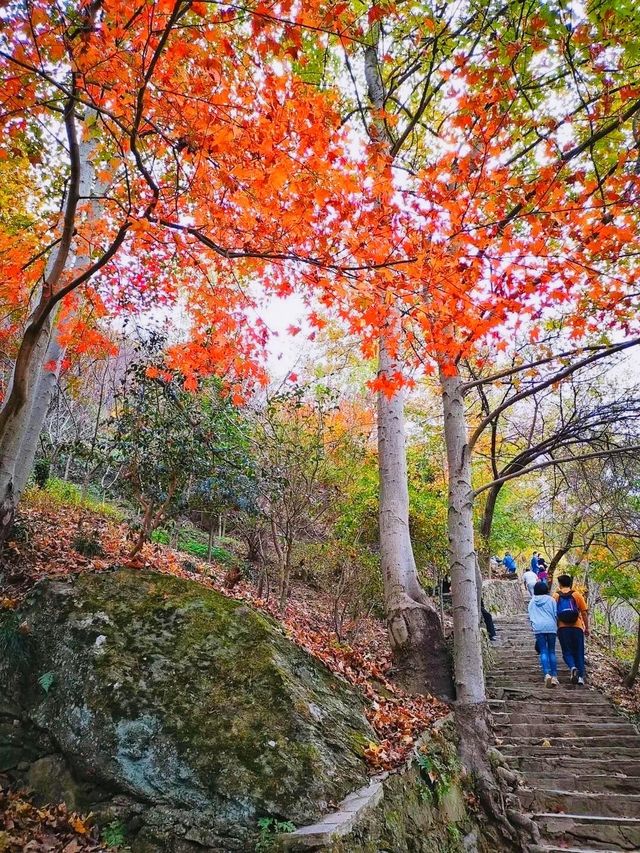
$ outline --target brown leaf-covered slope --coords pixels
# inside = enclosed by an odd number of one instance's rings
[[[402,765],[412,749],[417,738],[437,720],[448,713],[448,707],[431,696],[412,696],[402,691],[390,678],[391,661],[385,628],[382,623],[373,618],[367,618],[359,628],[357,639],[350,645],[338,642],[332,627],[332,606],[330,597],[300,584],[293,589],[284,616],[279,616],[276,602],[258,598],[255,586],[247,580],[239,580],[230,591],[225,584],[225,570],[192,557],[185,559],[167,546],[147,544],[134,566],[189,579],[237,599],[241,599],[279,619],[290,639],[320,660],[334,673],[361,689],[369,701],[367,716],[378,737],[378,743],[371,743],[366,755],[373,772]],[[8,543],[3,559],[4,589],[0,590],[0,606],[15,607],[36,581],[44,577],[67,576],[89,571],[105,571],[117,566],[132,565],[127,556],[130,546],[126,525],[78,507],[55,507],[42,498],[29,502],[22,510],[16,537]],[[99,540],[103,553],[100,557],[83,557],[73,547],[82,517],[82,532]]]

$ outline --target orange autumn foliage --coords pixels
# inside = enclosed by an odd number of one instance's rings
[[[242,10],[186,0],[144,0],[134,8],[122,0],[54,4],[40,0],[26,5],[10,5],[0,22],[10,48],[0,58],[0,160],[11,160],[17,147],[35,150],[39,218],[19,237],[0,227],[0,274],[3,303],[20,302],[25,315],[30,296],[38,320],[81,285],[90,295],[90,302],[110,314],[181,305],[192,321],[192,340],[175,355],[187,377],[203,372],[253,373],[265,339],[265,328],[251,329],[246,316],[256,305],[241,281],[259,275],[276,294],[291,292],[291,263],[301,258],[314,267],[334,263],[333,226],[346,217],[357,187],[336,92],[304,83],[304,70],[334,29],[362,34],[346,5],[324,0],[306,3],[250,4]],[[63,210],[71,195],[55,197],[62,178],[76,181],[85,155],[95,174],[94,201],[79,196],[69,224]],[[64,249],[66,259],[87,259],[80,266],[67,263],[59,276],[46,267]]]
[[[82,270],[65,271],[43,296],[46,311],[80,285],[108,314],[181,306],[190,320],[190,338],[171,353],[192,387],[200,374],[212,371],[263,378],[259,362],[268,335],[247,280],[259,279],[265,289],[284,296],[299,288],[339,314],[371,354],[382,329],[392,348],[411,349],[444,365],[470,354],[478,341],[508,335],[515,325],[546,318],[556,308],[570,314],[575,336],[602,324],[604,313],[631,323],[638,180],[635,124],[640,86],[634,67],[606,52],[630,36],[618,20],[586,18],[568,34],[532,6],[520,11],[515,32],[471,22],[451,43],[434,35],[451,23],[392,3],[373,4],[369,10],[331,0],[247,4],[243,9],[179,0],[145,0],[133,11],[123,0],[52,4],[38,0],[25,7],[12,5],[1,22],[12,49],[0,57],[1,159],[34,142],[37,127],[59,125],[73,106],[77,136],[91,146],[89,156],[105,198],[96,206],[80,198],[75,215],[72,250],[88,259]],[[338,85],[310,85],[310,71],[332,44],[356,57],[382,20],[390,33],[406,19],[412,31],[381,57],[383,79],[392,82],[409,46],[418,58],[432,50],[430,114],[437,132],[422,135],[393,100],[362,115],[369,142],[357,151]],[[0,233],[0,272],[7,283],[2,299],[22,301],[47,281],[44,256],[33,259],[63,229],[60,204],[47,208],[24,242]],[[570,89],[552,81],[549,98],[524,95],[521,80],[535,56],[543,69],[545,53],[569,67],[576,54],[593,95],[585,108]],[[34,165],[49,192],[55,156],[67,157],[63,138],[51,156]],[[410,148],[409,168],[396,169],[404,146]],[[401,376],[378,378],[390,394]],[[404,320],[394,327],[388,318],[399,309]],[[319,329],[324,321],[313,311],[309,321]]]

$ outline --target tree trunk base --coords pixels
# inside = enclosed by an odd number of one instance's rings
[[[12,495],[7,495],[0,506],[0,549],[4,547],[10,536],[14,526],[16,514],[16,509]]]
[[[387,622],[394,658],[398,673],[398,680],[404,688],[414,693],[430,693],[445,701],[453,701],[454,691],[450,654],[445,641],[439,616],[436,609],[429,604],[419,603],[407,597],[389,607],[387,613]]]
[[[540,829],[531,819],[521,812],[517,798],[510,790],[518,785],[518,775],[500,766],[504,761],[498,750],[493,747],[494,738],[491,726],[489,709],[486,703],[466,705],[456,703],[454,707],[455,722],[459,738],[459,753],[463,766],[473,776],[478,797],[485,813],[494,823],[511,850],[526,851],[540,840]]]

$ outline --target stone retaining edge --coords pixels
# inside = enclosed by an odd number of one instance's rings
[[[336,811],[328,813],[316,823],[301,827],[290,833],[280,834],[277,839],[281,849],[294,851],[306,848],[316,848],[330,845],[333,840],[349,834],[367,812],[379,805],[384,797],[384,781],[392,774],[385,772],[372,777],[370,783],[352,792],[341,801]],[[449,714],[435,722],[433,729],[424,733],[416,746],[428,738],[431,731],[438,731],[453,719],[453,713]],[[395,772],[402,775],[409,770],[416,758],[413,753],[402,768]]]

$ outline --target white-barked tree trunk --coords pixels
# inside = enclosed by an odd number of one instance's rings
[[[384,588],[385,611],[392,649],[401,679],[408,688],[416,692],[430,692],[444,698],[453,699],[450,660],[438,611],[424,591],[419,580],[412,546],[409,523],[409,499],[405,431],[405,392],[400,388],[390,397],[379,391],[377,403],[378,424],[379,496],[379,528],[381,564]],[[399,370],[399,366],[389,354],[385,342],[380,340],[379,371],[391,377]]]

